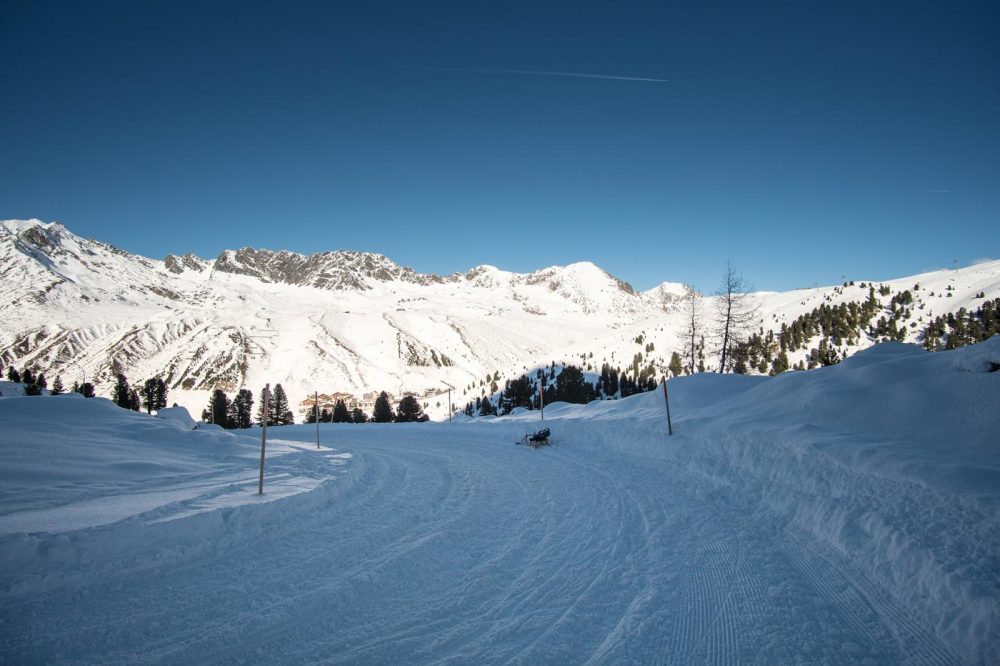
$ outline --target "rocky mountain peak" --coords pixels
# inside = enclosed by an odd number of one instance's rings
[[[648,298],[658,306],[665,312],[672,312],[676,310],[683,299],[686,291],[685,285],[681,283],[668,282],[664,282],[649,290],[642,294]]]
[[[203,272],[210,264],[192,253],[187,253],[180,256],[171,254],[164,258],[164,265],[167,270],[175,274],[181,274],[188,270],[199,272]]]
[[[221,252],[212,266],[215,271],[234,274],[253,276],[265,282],[273,282],[331,290],[347,290],[364,291],[370,289],[376,283],[399,281],[422,285],[443,283],[448,280],[440,276],[421,274],[408,267],[399,266],[386,257],[380,254],[342,250],[305,255],[288,251],[259,250],[247,247],[237,250],[228,250]]]
[[[22,243],[26,243],[46,254],[53,254],[61,252],[64,240],[67,235],[71,235],[65,227],[57,222],[45,223],[36,219],[30,220],[8,220],[2,222],[2,230]]]

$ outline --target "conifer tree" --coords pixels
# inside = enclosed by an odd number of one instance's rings
[[[504,413],[508,413],[515,408],[519,407],[532,408],[532,399],[534,391],[533,387],[527,375],[523,375],[516,379],[507,381],[502,397],[503,407]]]
[[[54,380],[51,388],[50,389],[50,395],[59,395],[64,393],[64,387],[60,375],[57,375]]]
[[[373,411],[372,421],[376,423],[387,423],[393,421],[393,412],[386,392],[382,391],[376,400]]]
[[[361,423],[365,423],[369,420],[367,416],[360,408],[356,407],[351,411],[351,422],[360,424]]]
[[[496,411],[493,406],[492,403],[488,397],[483,397],[480,402],[479,409],[479,415],[484,416],[495,415]]]
[[[35,379],[33,383],[41,389],[48,389],[47,380],[43,372],[39,372]]]
[[[428,419],[423,412],[422,408],[417,399],[413,396],[404,396],[398,405],[395,422],[405,422],[424,421]]]
[[[557,391],[555,382],[550,384],[546,385],[543,391],[544,399],[544,404],[549,405],[557,401]]]
[[[294,416],[290,409],[287,397],[283,388],[280,383],[275,385],[272,397],[272,412],[274,416],[274,425],[290,425],[294,423]]]
[[[116,405],[125,409],[131,409],[132,404],[131,399],[130,388],[126,376],[119,372],[116,376],[116,383],[112,392],[112,400]]]
[[[749,370],[748,362],[749,350],[747,346],[743,345],[735,345],[732,349],[732,368],[734,373],[739,374],[747,374]]]
[[[668,368],[672,376],[676,377],[682,374],[684,371],[683,363],[678,352],[674,351],[671,356],[671,360]]]
[[[342,400],[337,400],[334,407],[331,417],[331,421],[335,423],[350,423],[351,417],[345,402]]]
[[[786,352],[782,351],[773,359],[772,367],[768,374],[772,375],[776,375],[786,371],[789,369],[789,360]]]
[[[157,381],[163,382],[157,378],[150,378],[145,381],[141,390],[141,397],[142,405],[149,415],[155,409],[159,409],[158,402],[158,394]]]
[[[620,370],[616,367],[614,368],[609,368],[609,381],[607,385],[607,389],[609,397],[616,397],[619,395],[620,387]]]
[[[168,404],[167,398],[168,394],[168,388],[165,382],[161,378],[157,377],[156,380],[156,403],[154,408],[158,410],[161,409],[166,408]]]
[[[251,390],[244,388],[238,391],[232,402],[230,410],[231,419],[233,428],[242,429],[250,428],[252,424],[253,404],[254,401]]]
[[[209,404],[203,413],[203,420],[226,428],[230,428],[230,410],[231,404],[229,399],[225,392],[220,389],[216,389],[211,393]]]
[[[8,380],[12,382],[18,383],[22,382],[21,373],[12,365],[8,367],[7,376]]]
[[[557,400],[577,404],[583,404],[589,401],[590,393],[584,379],[583,373],[581,369],[573,365],[566,365],[556,378],[556,388]]]
[[[95,389],[93,384],[89,382],[85,382],[79,385],[79,393],[87,398],[91,398],[95,397]]]

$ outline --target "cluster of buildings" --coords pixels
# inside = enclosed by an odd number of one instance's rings
[[[326,393],[318,393],[319,411],[326,410],[332,412],[337,401],[343,401],[349,411],[359,409],[366,414],[371,415],[376,401],[382,391],[370,391],[364,393],[359,397],[351,393],[340,392]],[[403,397],[410,396],[416,397],[423,405],[443,394],[443,390],[436,388],[428,388],[421,391],[404,391],[400,396],[386,391],[390,405],[395,409]],[[313,409],[317,398],[311,395],[300,402],[300,412],[305,413]]]

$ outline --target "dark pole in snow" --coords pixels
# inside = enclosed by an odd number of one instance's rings
[[[663,377],[663,390],[665,401],[666,410],[668,426],[668,434],[672,436],[672,426],[670,413],[668,393],[667,384],[667,378],[665,374]]]
[[[544,387],[541,378],[539,381],[539,387],[540,409],[541,415],[540,420],[544,420]]]
[[[267,423],[269,419],[269,405],[270,393],[269,384],[266,384],[264,391],[262,417],[262,434],[259,479],[259,495],[263,495],[266,436]]]
[[[317,449],[321,448],[320,447],[319,418],[318,397],[318,391],[316,391],[314,395],[314,411],[316,426],[316,437]]]

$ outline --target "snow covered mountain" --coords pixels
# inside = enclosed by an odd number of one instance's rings
[[[135,384],[153,376],[163,377],[170,388],[170,398],[199,414],[213,388],[232,392],[244,386],[258,393],[265,383],[282,383],[294,407],[313,391],[361,394],[370,391],[419,394],[433,415],[444,416],[444,382],[460,387],[453,399],[456,406],[490,389],[486,375],[509,377],[551,362],[630,365],[639,352],[644,366],[666,367],[672,350],[680,350],[682,284],[668,283],[641,293],[588,261],[519,275],[486,265],[447,276],[418,273],[378,254],[342,251],[305,255],[247,248],[224,251],[212,261],[188,254],[156,260],[128,253],[105,243],[76,236],[59,223],[11,220],[0,223],[0,357],[5,365],[33,366],[51,377],[62,373],[65,382],[90,381],[106,396],[115,373],[124,372]],[[885,283],[888,291],[880,295],[887,308],[892,294],[920,284],[920,307],[905,338],[915,341],[921,330],[917,323],[1000,295],[1000,261],[954,271],[942,271]],[[834,305],[865,297],[867,288],[854,285],[757,294],[761,329],[773,330],[824,303]],[[867,347],[873,340],[859,339],[845,353]],[[711,308],[707,301],[702,309],[706,336]]]

